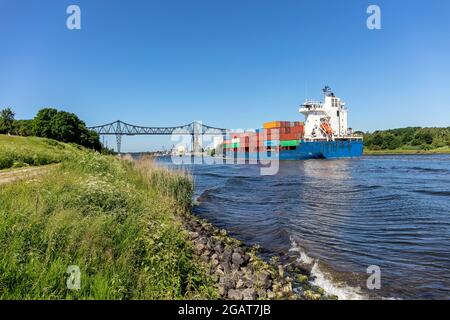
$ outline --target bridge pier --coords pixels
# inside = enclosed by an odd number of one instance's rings
[[[226,150],[225,146],[226,134],[223,134],[222,137],[223,137],[222,142],[222,148],[223,160],[223,164],[227,163],[226,162]]]
[[[194,162],[195,146],[195,134],[191,134],[192,142],[191,157],[191,164],[195,163]]]
[[[121,152],[121,145],[122,135],[118,134],[116,134],[117,150],[117,152],[120,156]]]

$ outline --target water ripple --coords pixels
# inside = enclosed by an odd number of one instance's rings
[[[357,160],[319,160],[292,162],[280,162],[280,172],[274,176],[260,176],[258,166],[229,165],[207,166],[195,166],[192,171],[195,177],[197,195],[200,203],[194,208],[196,213],[229,230],[233,235],[249,244],[260,244],[268,254],[307,256],[316,262],[316,271],[323,285],[333,291],[352,298],[374,296],[365,288],[366,270],[369,265],[379,265],[382,271],[382,289],[376,292],[379,298],[447,299],[450,295],[450,208],[449,203],[450,155],[415,156],[367,156]],[[293,249],[292,238],[301,249]]]

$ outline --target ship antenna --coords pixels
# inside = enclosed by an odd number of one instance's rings
[[[333,94],[330,87],[327,85],[326,85],[323,90],[322,90],[325,96],[333,96]]]

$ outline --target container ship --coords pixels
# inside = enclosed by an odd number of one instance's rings
[[[359,157],[363,152],[363,137],[353,135],[352,128],[348,128],[347,120],[348,110],[343,102],[331,90],[327,85],[323,90],[324,96],[324,102],[317,102],[308,100],[300,107],[299,112],[305,116],[305,121],[273,121],[264,123],[263,128],[251,132],[231,133],[226,136],[223,145],[223,151],[224,157],[229,158],[255,160],[284,160],[325,159]]]

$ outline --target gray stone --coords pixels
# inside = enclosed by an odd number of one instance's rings
[[[230,273],[231,271],[231,267],[229,262],[221,262],[220,264],[222,267],[225,273]]]
[[[244,300],[255,300],[257,295],[256,290],[252,288],[250,288],[242,290],[242,295]]]
[[[203,251],[205,247],[202,243],[197,243],[195,247],[197,251],[198,253],[199,251],[199,253]]]
[[[210,250],[214,250],[214,242],[210,239],[209,238],[207,242],[207,246]]]
[[[240,289],[244,288],[245,284],[243,280],[241,279],[239,279],[236,284],[236,289]]]
[[[262,289],[258,289],[260,290],[257,290],[257,294],[259,298],[264,299],[268,298],[267,297],[267,293],[266,290]]]
[[[256,274],[256,283],[259,287],[266,288],[266,289],[270,287],[271,283],[270,274],[266,271],[261,271]]]
[[[253,264],[250,263],[246,265],[246,269],[248,273],[253,273],[255,270]]]
[[[215,268],[219,263],[218,259],[216,258],[211,258],[211,262],[210,262],[212,267]]]
[[[228,299],[235,300],[242,300],[243,298],[243,294],[242,290],[240,290],[232,289],[228,291]]]
[[[216,244],[214,248],[215,252],[219,254],[223,253],[224,249],[223,245],[219,243],[220,244]]]
[[[189,232],[189,235],[190,239],[194,239],[198,238],[199,234],[196,232]]]
[[[244,284],[244,286],[248,288],[253,287],[254,287],[255,283],[252,278],[254,277],[249,277],[247,276],[243,278]]]
[[[231,263],[230,265],[232,273],[233,272],[234,272],[238,271],[240,267],[238,265],[234,264]]]
[[[284,269],[282,265],[278,265],[278,272],[280,277],[284,277]]]
[[[242,255],[240,253],[234,252],[232,255],[231,259],[233,264],[237,266],[238,267],[239,267],[243,264],[244,260],[242,257]]]
[[[216,268],[214,273],[220,277],[224,276],[225,274],[221,266],[219,264]]]
[[[235,288],[236,284],[235,280],[232,278],[225,275],[226,276],[221,277],[219,281],[219,285],[221,285],[227,290]]]
[[[228,249],[225,249],[222,255],[221,256],[221,260],[224,262],[230,262],[231,260],[232,255],[232,251]]]

